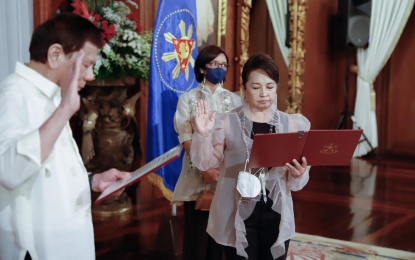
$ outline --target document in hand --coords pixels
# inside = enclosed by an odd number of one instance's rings
[[[131,174],[130,178],[117,181],[103,191],[95,202],[95,204],[98,204],[110,196],[114,193],[126,187],[131,185],[139,180],[143,177],[150,173],[155,171],[163,166],[168,164],[178,158],[179,158],[183,147],[179,145],[174,148],[170,150],[162,155],[156,158],[140,168]]]
[[[272,167],[280,167],[295,159],[300,162],[302,157],[305,157],[309,166],[332,166],[349,165],[353,154],[364,130],[358,130],[311,130],[307,132],[300,132],[273,134],[259,134],[255,135],[248,166],[249,168]]]

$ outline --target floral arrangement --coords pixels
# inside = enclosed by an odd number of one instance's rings
[[[143,31],[143,28],[136,16],[132,12],[128,4],[138,9],[137,4],[131,0],[118,1],[104,0],[75,0],[71,5],[74,7],[73,13],[78,14],[89,20],[100,29],[103,42],[103,48],[99,50],[94,69],[95,78],[99,80],[111,80],[118,79],[125,76],[135,76],[141,79],[148,80],[149,74],[149,66],[151,49],[152,31]]]

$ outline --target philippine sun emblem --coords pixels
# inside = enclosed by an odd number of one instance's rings
[[[176,38],[173,34],[169,32],[164,34],[164,36],[166,41],[173,44],[174,48],[174,52],[167,52],[162,55],[162,60],[166,62],[176,59],[178,63],[172,72],[173,79],[179,78],[180,72],[184,73],[187,81],[189,77],[189,63],[194,68],[194,60],[191,54],[193,50],[196,46],[195,41],[191,39],[193,31],[193,25],[189,25],[186,35],[186,27],[185,23],[182,19],[179,24],[180,34],[181,32],[181,38]]]

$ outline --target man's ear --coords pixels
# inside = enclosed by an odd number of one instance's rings
[[[59,44],[54,44],[49,47],[47,55],[47,60],[48,64],[51,69],[57,69],[59,65],[60,62],[64,59],[65,59],[65,54],[63,49],[61,45]]]

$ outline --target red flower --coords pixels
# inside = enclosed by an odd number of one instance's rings
[[[90,13],[88,11],[87,3],[83,1],[81,3],[81,0],[75,0],[75,2],[71,4],[74,8],[75,10],[72,12],[79,15],[89,20],[89,18],[93,16],[94,9],[93,7]]]
[[[112,24],[110,25],[109,25],[107,30],[105,32],[107,36],[107,39],[110,40],[114,37],[113,36],[117,34],[115,27],[115,26],[116,25]]]
[[[139,22],[137,25],[137,30],[138,32],[142,32],[143,31],[143,27]]]
[[[101,19],[101,15],[99,14],[95,14],[94,17],[95,21],[100,21]]]
[[[74,3],[71,4],[71,5],[75,10],[72,12],[79,15],[81,15],[80,11],[81,5],[81,4],[80,0],[75,0]]]
[[[103,20],[102,22],[101,20],[101,31],[102,29],[101,35],[104,43],[106,39],[107,40],[111,40],[113,37],[113,36],[117,34],[115,27],[115,25],[111,24],[108,27],[108,22],[107,20]]]
[[[101,29],[105,31],[108,27],[108,21],[107,20],[103,20],[102,22],[101,20]]]
[[[136,23],[137,27],[136,25],[136,31],[139,32],[143,31],[143,27],[136,16],[133,14],[131,13],[126,16],[126,17],[132,21]]]
[[[105,46],[106,42],[105,38],[106,40],[106,34],[103,32],[101,32],[101,36],[102,42],[103,43],[102,46]]]

